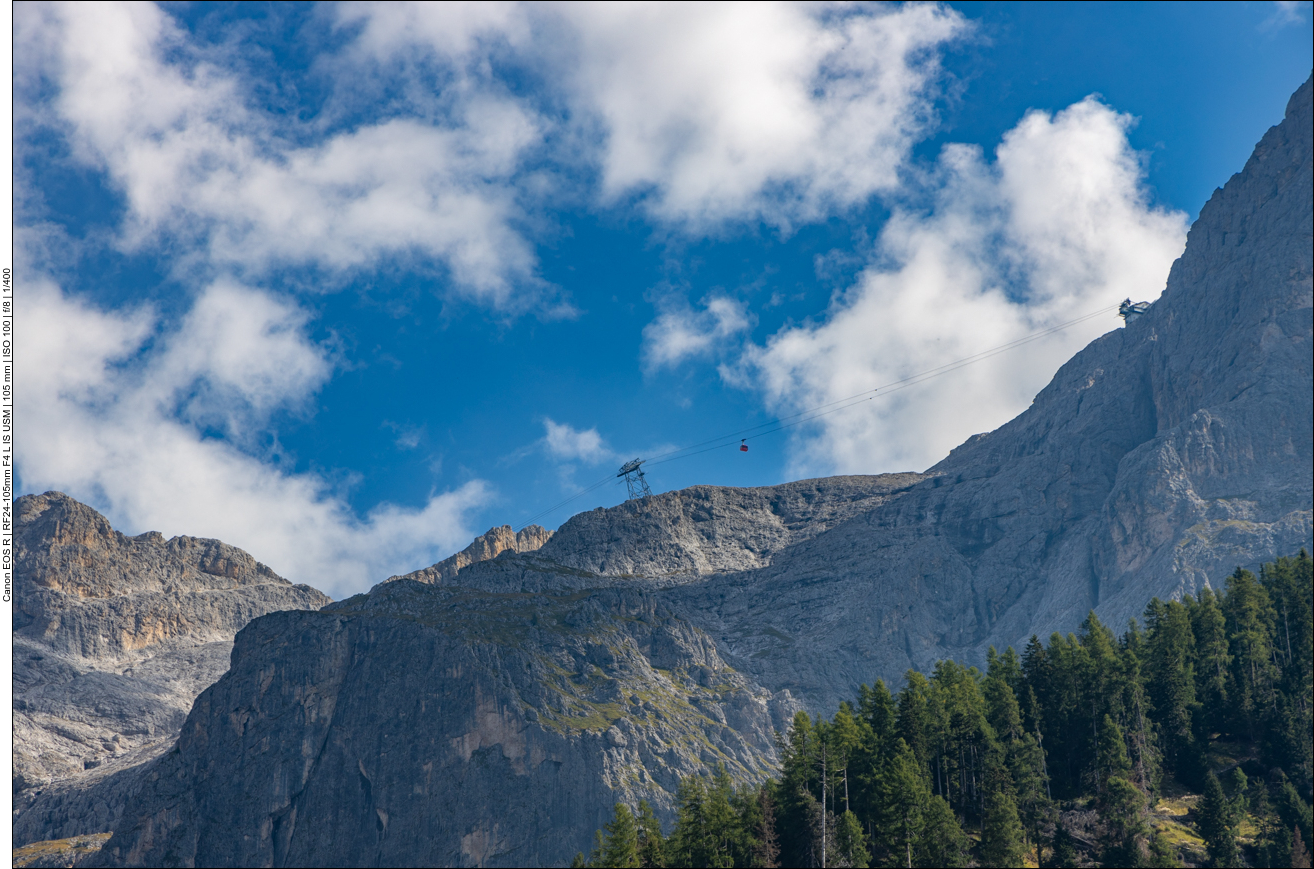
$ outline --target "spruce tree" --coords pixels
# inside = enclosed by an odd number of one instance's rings
[[[1177,601],[1165,603],[1155,598],[1146,609],[1146,618],[1149,625],[1147,670],[1149,694],[1161,735],[1168,769],[1175,774],[1183,772],[1183,764],[1189,755],[1193,738],[1193,719],[1196,709],[1194,662],[1195,641],[1186,607]]]
[[[1111,777],[1128,778],[1132,768],[1127,752],[1125,740],[1121,730],[1109,715],[1105,715],[1100,727],[1097,754],[1097,781],[1098,791],[1102,794],[1106,791],[1107,782]]]
[[[1201,714],[1195,723],[1198,739],[1206,743],[1213,732],[1226,730],[1229,698],[1228,677],[1231,666],[1231,659],[1228,648],[1225,617],[1212,590],[1206,587],[1192,608],[1192,624],[1196,648],[1196,695],[1201,704]]]
[[[1025,851],[1024,834],[1013,796],[1005,788],[996,788],[986,793],[981,843],[981,865],[989,867],[1013,867],[1022,866]]]
[[[706,787],[698,776],[689,776],[681,781],[677,794],[678,801],[676,822],[667,844],[668,857],[674,866],[710,866],[715,848],[706,823],[705,810],[707,799]]]
[[[982,847],[980,851],[983,866],[1021,866],[1026,847],[1026,837],[1021,820],[1017,815],[1017,800],[1014,796],[1013,779],[1005,765],[1004,750],[992,744],[988,751],[983,785],[985,790],[982,820]]]
[[[1075,841],[1065,826],[1060,821],[1055,828],[1055,832],[1050,844],[1050,855],[1048,859],[1040,862],[1042,867],[1074,867],[1078,865],[1079,859]]]
[[[1056,813],[1053,802],[1048,798],[1043,753],[1033,735],[1027,734],[1013,748],[1009,755],[1009,769],[1013,780],[1019,815],[1030,840],[1038,850],[1043,839],[1042,830],[1046,829],[1053,823]]]
[[[875,819],[880,848],[885,852],[887,861],[903,865],[910,861],[924,827],[923,814],[931,797],[923,770],[912,751],[903,740],[899,738],[895,749],[882,768],[878,786],[879,813]]]
[[[1219,781],[1211,770],[1206,777],[1204,793],[1198,808],[1198,828],[1205,841],[1212,865],[1222,867],[1239,865],[1240,856],[1236,841],[1234,807],[1226,797]]]
[[[1133,783],[1122,777],[1115,776],[1109,778],[1099,804],[1104,830],[1103,841],[1103,861],[1106,865],[1125,866],[1142,865],[1144,854],[1144,844],[1148,831],[1145,820],[1146,800],[1145,794]]]
[[[1299,827],[1294,827],[1292,834],[1292,842],[1289,865],[1294,868],[1307,869],[1311,866],[1311,856],[1307,849],[1301,836]]]
[[[869,865],[870,854],[867,849],[866,840],[861,824],[854,812],[846,811],[836,820],[835,860],[827,865],[839,867],[857,867],[863,869]]]
[[[607,867],[626,867],[626,869],[636,869],[641,866],[639,847],[639,834],[635,819],[628,806],[622,803],[616,803],[614,810],[613,820],[607,824],[600,864]]]
[[[764,784],[759,791],[760,819],[756,840],[754,866],[770,869],[779,866],[780,847],[776,826],[775,806],[770,787]]]
[[[646,800],[640,800],[638,806],[639,810],[636,824],[638,832],[639,864],[643,867],[662,867],[666,865],[665,843],[660,822],[656,817],[651,807]]]
[[[948,803],[941,796],[931,796],[922,815],[922,824],[913,853],[912,865],[919,867],[963,867],[968,865],[968,853],[969,841]],[[906,865],[904,862],[893,865]]]

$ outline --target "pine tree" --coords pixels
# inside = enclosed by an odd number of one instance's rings
[[[782,765],[778,795],[777,816],[781,850],[780,859],[784,865],[807,865],[812,848],[809,830],[811,803],[816,801],[810,792],[817,779],[814,769],[815,748],[814,727],[806,712],[798,711],[788,733],[780,743]]]
[[[732,804],[734,795],[733,784],[723,764],[718,764],[704,804],[704,828],[710,854],[705,862],[707,866],[733,866],[733,853],[737,850],[748,850],[741,847],[738,818]]]
[[[1097,752],[1097,783],[1099,792],[1103,793],[1106,789],[1108,779],[1112,777],[1128,778],[1132,768],[1127,752],[1125,740],[1121,730],[1109,715],[1105,715],[1101,724]]]
[[[647,801],[640,799],[638,816],[636,822],[638,833],[639,865],[643,867],[662,867],[666,865],[665,840],[662,834],[661,825]]]
[[[1232,656],[1232,682],[1236,689],[1233,699],[1233,706],[1251,741],[1257,740],[1262,719],[1273,703],[1272,684],[1275,678],[1271,640],[1274,615],[1268,593],[1251,572],[1240,568],[1227,580],[1227,594],[1223,605]]]
[[[1197,653],[1196,674],[1196,695],[1201,704],[1202,714],[1195,725],[1200,729],[1196,737],[1206,743],[1211,733],[1224,730],[1227,723],[1227,711],[1229,699],[1228,682],[1231,660],[1228,648],[1225,617],[1212,590],[1207,587],[1201,591],[1198,602],[1192,608],[1192,624]]]
[[[775,808],[770,787],[764,784],[759,791],[760,815],[760,825],[758,831],[754,865],[766,869],[773,869],[778,866],[780,850],[776,828]]]
[[[869,865],[870,854],[867,849],[865,836],[862,830],[862,826],[856,815],[850,811],[845,811],[836,821],[835,855],[837,859],[827,865],[834,866],[858,867],[864,869]]]
[[[1173,773],[1181,773],[1184,760],[1189,754],[1193,738],[1193,718],[1196,708],[1194,665],[1195,641],[1186,607],[1175,601],[1165,603],[1155,598],[1146,609],[1146,618],[1149,625],[1147,672],[1150,698],[1163,740],[1166,764]]]
[[[1204,793],[1199,805],[1199,818],[1198,825],[1201,835],[1205,840],[1210,859],[1214,866],[1234,866],[1239,864],[1240,856],[1236,842],[1234,808],[1225,795],[1218,779],[1211,771],[1206,777]]]
[[[878,844],[887,855],[889,861],[905,866],[911,860],[924,827],[923,813],[930,800],[930,794],[922,767],[918,763],[912,751],[903,740],[899,738],[896,748],[883,766],[878,785],[880,814],[875,819],[880,840]]]
[[[1299,827],[1294,827],[1292,834],[1292,843],[1290,855],[1290,867],[1300,867],[1300,869],[1308,869],[1311,865],[1311,855],[1306,849],[1300,831]]]
[[[922,815],[922,823],[913,854],[912,865],[919,867],[963,867],[968,865],[967,856],[969,841],[948,803],[941,796],[931,796]]]
[[[1019,819],[1014,798],[1005,788],[997,788],[986,794],[982,830],[981,865],[991,867],[1009,867],[1022,866],[1025,849],[1023,829]]]
[[[1053,823],[1055,816],[1054,804],[1048,797],[1045,778],[1043,752],[1033,736],[1026,734],[1013,748],[1009,755],[1009,769],[1013,780],[1019,815],[1030,840],[1035,846],[1038,852],[1043,839],[1042,830],[1047,828]]]
[[[1105,790],[1100,801],[1100,814],[1104,829],[1103,861],[1106,865],[1123,866],[1133,866],[1142,865],[1144,854],[1144,844],[1148,831],[1145,821],[1146,796],[1136,785],[1124,778],[1113,776],[1107,780]]]
[[[1078,865],[1079,859],[1075,841],[1065,826],[1061,822],[1056,825],[1055,833],[1051,843],[1051,853],[1048,861],[1042,861],[1042,866],[1051,867],[1074,867]]]
[[[929,733],[933,727],[929,710],[930,702],[930,686],[927,680],[920,672],[909,670],[906,675],[906,683],[904,689],[898,694],[898,705],[897,732],[920,763],[925,763],[929,754]]]
[[[705,810],[707,795],[703,781],[696,776],[689,776],[681,781],[677,794],[678,801],[676,822],[667,845],[668,857],[674,866],[710,866],[716,848],[707,828]]]
[[[626,869],[636,869],[641,866],[640,857],[638,828],[629,807],[622,803],[615,804],[613,820],[605,826],[606,832],[602,849],[602,865],[608,867],[626,867]]]
[[[893,698],[883,680],[878,680],[873,688],[868,688],[865,684],[860,687],[859,714],[871,728],[876,740],[883,742],[890,739],[896,732],[898,712]]]

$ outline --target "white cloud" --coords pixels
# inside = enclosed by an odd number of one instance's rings
[[[327,353],[304,337],[305,314],[286,302],[227,281],[206,288],[177,330],[161,336],[151,311],[105,312],[68,296],[49,281],[29,285],[20,341],[24,359],[18,435],[24,444],[19,471],[28,491],[58,488],[105,511],[118,528],[216,537],[247,549],[289,579],[314,585],[337,598],[362,590],[389,575],[425,566],[465,544],[474,534],[467,515],[490,500],[489,488],[479,480],[432,496],[420,510],[382,504],[361,520],[325,479],[313,474],[290,474],[236,446],[243,438],[206,438],[198,426],[219,419],[228,428],[266,430],[269,413],[305,401],[330,373]],[[159,338],[157,351],[145,347],[151,337]]]
[[[603,165],[605,194],[613,197],[650,191],[650,210],[663,220],[689,223],[697,230],[723,220],[760,219],[786,227],[864,202],[873,193],[892,188],[911,144],[925,134],[930,122],[933,85],[938,73],[936,49],[967,30],[965,18],[946,6],[917,4],[894,7],[774,3],[565,7],[579,39],[574,98],[599,116],[606,135]]]
[[[942,5],[850,6],[781,3],[681,5],[515,4],[339,4],[326,11],[349,36],[345,47],[320,54],[315,63],[343,106],[363,94],[394,93],[369,104],[369,122],[326,134],[332,112],[308,122],[265,110],[223,47],[202,46],[155,4],[23,4],[18,10],[20,80],[31,94],[44,73],[58,92],[42,121],[67,136],[77,160],[103,169],[128,204],[118,241],[129,250],[164,242],[184,252],[173,265],[209,274],[237,271],[256,280],[272,268],[309,266],[336,272],[377,266],[388,258],[411,257],[448,268],[456,291],[508,310],[544,301],[535,253],[525,231],[547,198],[616,204],[634,195],[665,225],[700,234],[728,222],[761,220],[785,228],[850,208],[894,187],[910,146],[930,130],[939,75],[937,50],[969,29],[962,15]],[[493,63],[506,58],[530,86],[509,82]],[[582,181],[581,166],[598,174],[596,189]]]
[[[651,214],[670,225],[700,233],[726,221],[764,221],[784,228],[860,204],[874,193],[892,188],[910,147],[931,128],[938,67],[936,50],[968,30],[966,18],[939,4],[841,6],[795,3],[715,4],[377,4],[337,7],[344,22],[362,26],[358,47],[380,59],[412,58],[422,45],[440,57],[466,57],[501,46],[542,78],[544,114],[562,117],[556,158],[562,165],[589,164],[601,170],[601,201],[614,203],[633,195],[643,197]]]
[[[687,359],[709,356],[728,339],[750,327],[751,322],[743,304],[736,300],[724,296],[706,299],[702,311],[696,311],[687,305],[675,301],[644,329],[643,355],[646,370],[653,371],[666,367],[674,367]]]
[[[947,146],[929,183],[932,201],[922,210],[910,204],[898,207],[878,239],[875,261],[817,324],[785,328],[746,354],[739,376],[755,379],[771,405],[782,412],[823,404],[986,350],[1123,299],[1155,299],[1185,241],[1186,215],[1151,207],[1143,181],[1143,166],[1125,138],[1130,119],[1089,98],[1053,116],[1033,111],[1005,136],[991,165],[975,147]],[[1112,314],[1052,337],[821,420],[795,443],[794,471],[798,474],[922,470],[976,431],[993,428],[1019,413],[1065,359],[1118,322]]]
[[[26,63],[44,68],[59,85],[54,109],[80,160],[103,168],[124,196],[129,210],[120,240],[128,249],[163,240],[194,248],[184,259],[213,268],[243,268],[255,273],[285,264],[341,270],[374,265],[387,256],[415,256],[447,266],[458,290],[500,307],[516,307],[537,290],[533,249],[514,226],[522,217],[512,185],[522,153],[541,138],[536,119],[516,101],[486,90],[456,91],[446,117],[425,121],[396,116],[299,145],[311,125],[295,125],[248,106],[241,79],[202,57],[169,15],[156,6],[100,3],[21,7],[19,27],[33,47],[22,55]]]
[[[549,418],[544,418],[545,434],[543,443],[549,455],[559,461],[581,461],[587,464],[597,464],[614,458],[614,454],[605,444],[597,429],[579,430],[572,427],[568,424],[558,423]]]
[[[1312,5],[1308,0],[1275,0],[1273,13],[1259,25],[1258,29],[1262,31],[1269,31],[1278,30],[1286,26],[1302,24],[1305,19],[1302,13]]]

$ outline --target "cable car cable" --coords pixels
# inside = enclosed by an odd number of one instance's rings
[[[907,388],[989,358],[1118,309],[1118,305],[1112,305],[981,352],[892,382],[887,384],[788,415],[776,418],[764,423],[719,436],[660,454],[644,462],[650,467],[690,457],[731,445],[737,437],[743,442],[778,432],[858,405],[882,395]],[[610,473],[572,496],[536,514],[517,527],[516,531],[522,530],[537,519],[549,514],[618,478]],[[710,444],[703,449],[695,449]]]

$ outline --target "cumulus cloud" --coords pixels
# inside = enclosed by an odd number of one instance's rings
[[[727,221],[764,221],[784,228],[859,204],[876,192],[893,188],[910,146],[932,127],[939,48],[968,31],[966,18],[942,5],[848,6],[790,3],[685,4],[376,4],[337,7],[343,21],[361,27],[358,49],[384,59],[408,58],[425,46],[439,56],[465,56],[496,43],[540,76],[545,92],[541,114],[560,118],[558,162],[594,166],[601,175],[600,201],[613,203],[637,195],[654,217],[678,229],[701,232]]]
[[[330,374],[331,360],[304,335],[305,314],[293,304],[228,281],[206,287],[180,326],[164,332],[151,310],[106,312],[68,295],[46,280],[29,285],[21,341],[25,360],[18,431],[23,447],[19,470],[27,490],[57,488],[103,509],[120,529],[216,537],[250,550],[282,574],[342,598],[390,575],[427,565],[464,544],[474,533],[466,516],[490,501],[490,489],[479,480],[433,496],[418,510],[382,503],[361,520],[322,476],[282,472],[274,463],[242,447],[242,431],[267,430],[269,413],[305,402]],[[216,424],[239,433],[235,438],[206,436],[205,429]]]
[[[644,330],[643,354],[645,367],[650,371],[676,366],[688,359],[709,356],[733,336],[749,328],[751,321],[742,302],[727,297],[719,296],[706,300],[701,310],[696,310],[686,304],[673,302],[651,323]]]
[[[597,464],[614,458],[614,454],[605,444],[597,429],[579,430],[572,427],[568,424],[558,423],[549,418],[544,418],[545,434],[543,443],[548,455],[554,459],[567,462],[580,461],[586,464]]]
[[[25,6],[17,24],[28,47],[20,59],[54,80],[58,90],[48,122],[65,132],[79,160],[104,170],[127,204],[120,240],[129,250],[164,240],[193,251],[185,258],[209,267],[242,268],[254,273],[280,266],[310,266],[338,270],[375,265],[388,256],[415,256],[446,266],[457,290],[501,307],[516,306],[525,290],[537,289],[533,249],[514,225],[522,216],[512,187],[521,156],[540,136],[534,116],[514,100],[484,89],[458,93],[441,119],[391,117],[302,143],[311,126],[290,124],[251,106],[240,77],[199,53],[171,17],[154,4],[97,4]]]
[[[1143,164],[1125,138],[1132,120],[1090,97],[1055,115],[1032,111],[1004,137],[990,163],[976,147],[947,146],[928,181],[928,202],[900,204],[879,236],[873,262],[817,323],[783,328],[763,345],[750,347],[737,374],[756,383],[772,406],[782,412],[823,404],[986,350],[1130,297],[1151,300],[1161,293],[1171,263],[1184,248],[1187,216],[1152,206],[1143,181]],[[926,383],[824,418],[795,442],[794,473],[878,472],[929,467],[972,433],[1000,425],[1022,410],[1064,360],[1117,322],[1112,313],[1013,352],[1005,353]]]
[[[723,220],[760,219],[783,227],[863,202],[875,192],[892,188],[910,146],[928,130],[938,68],[935,50],[967,30],[966,19],[946,6],[914,4],[895,7],[840,7],[815,4],[768,3],[565,7],[579,44],[573,98],[598,116],[606,135],[602,161],[605,195],[649,194],[650,211],[663,220],[688,223],[699,230]]]

